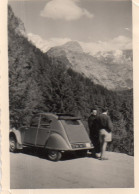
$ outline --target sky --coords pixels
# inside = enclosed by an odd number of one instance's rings
[[[91,52],[96,52],[100,50],[111,50],[132,49],[132,4],[130,0],[34,0],[30,1],[28,0],[24,1],[20,0],[16,1],[14,0],[10,0],[9,2],[16,16],[20,18],[23,22],[25,26],[26,31],[30,38],[35,40],[34,41],[46,50],[50,47],[57,45],[59,45],[71,40],[75,40],[79,42],[86,51]]]

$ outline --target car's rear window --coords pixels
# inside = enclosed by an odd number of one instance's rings
[[[51,120],[47,117],[45,116],[46,117],[42,117],[41,120],[40,126],[45,127],[46,126],[50,126],[50,124]]]
[[[77,120],[64,120],[64,122],[68,125],[80,125],[79,121]]]

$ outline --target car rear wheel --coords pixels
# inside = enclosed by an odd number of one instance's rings
[[[9,144],[10,148],[10,152],[16,152],[17,150],[17,142],[15,138],[16,137],[11,136],[10,139],[10,146]]]
[[[52,161],[57,161],[61,159],[62,155],[60,151],[53,150],[49,150],[48,153],[48,158]]]

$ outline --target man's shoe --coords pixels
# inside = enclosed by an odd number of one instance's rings
[[[100,157],[99,160],[108,160],[108,158],[104,157]]]
[[[96,158],[100,158],[101,157],[101,153],[97,153],[95,154]]]

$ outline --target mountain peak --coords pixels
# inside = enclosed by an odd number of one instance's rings
[[[57,57],[64,56],[68,56],[73,55],[71,54],[76,55],[76,54],[79,55],[83,53],[83,50],[79,43],[75,41],[70,41],[60,46],[56,46],[51,48],[47,51],[47,55],[50,57],[52,56],[53,58],[53,56]],[[71,57],[68,57],[68,58],[69,59]]]
[[[62,47],[67,50],[69,50],[75,52],[83,52],[83,50],[79,43],[76,41],[70,41],[66,43],[62,46]]]

